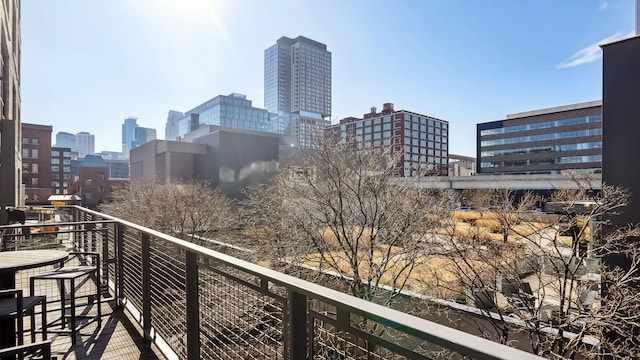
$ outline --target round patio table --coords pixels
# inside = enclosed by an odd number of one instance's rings
[[[12,251],[0,252],[0,290],[15,288],[15,273],[20,270],[35,268],[58,263],[68,258],[68,252],[60,250],[21,250],[17,251]]]
[[[0,290],[12,289],[15,288],[15,275],[17,271],[49,265],[61,262],[68,258],[69,254],[65,251],[57,250],[21,250],[17,251],[12,251],[0,252]],[[12,319],[3,319],[0,323],[0,347],[4,348],[7,347],[15,346],[15,321]]]

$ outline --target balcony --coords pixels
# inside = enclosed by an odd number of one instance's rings
[[[138,225],[80,207],[69,207],[70,221],[58,224],[58,233],[29,235],[21,235],[19,226],[3,226],[2,250],[7,251],[34,248],[59,248],[80,251],[96,251],[102,253],[101,280],[104,297],[102,328],[88,327],[83,330],[76,345],[72,347],[69,336],[52,336],[52,355],[60,359],[134,358],[141,359],[427,359],[437,351],[446,358],[463,356],[480,359],[539,359],[539,357],[398,311],[378,305],[199,246]],[[23,270],[16,274],[16,285],[28,289],[28,277],[46,268]],[[55,298],[57,288],[47,289],[47,296]]]

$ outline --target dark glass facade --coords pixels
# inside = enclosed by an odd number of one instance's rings
[[[590,102],[509,115],[505,120],[477,124],[477,173],[503,174],[510,173],[524,174],[547,173],[561,173],[567,170],[577,170],[593,172],[600,172],[602,165],[602,107],[600,101]]]

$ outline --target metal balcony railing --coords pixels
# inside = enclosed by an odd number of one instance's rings
[[[49,238],[50,246],[64,246],[81,251],[100,251],[103,259],[102,280],[105,294],[130,311],[140,324],[146,336],[157,344],[168,358],[187,359],[422,359],[435,358],[520,359],[541,359],[534,355],[398,311],[359,299],[325,287],[241,260],[111,216],[77,206],[68,208],[72,222],[58,224],[58,233]],[[2,243],[22,248],[35,241],[33,235],[8,235],[5,230]]]

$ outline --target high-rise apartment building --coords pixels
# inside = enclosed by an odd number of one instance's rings
[[[603,122],[601,101],[588,102],[507,115],[505,120],[477,124],[477,172],[485,174],[510,174],[561,173],[567,170],[574,170],[600,172],[602,167],[602,126]]]
[[[278,133],[296,136],[300,147],[313,147],[313,142],[322,136],[325,127],[331,124],[328,119],[331,115],[331,52],[327,51],[326,45],[304,37],[300,36],[294,39],[283,37],[278,40],[276,44],[265,50],[264,73],[264,99],[265,107],[271,114],[278,127]]]
[[[392,103],[385,103],[382,112],[378,113],[376,108],[372,107],[370,113],[364,114],[362,119],[351,117],[341,120],[339,124],[328,126],[325,131],[326,137],[355,148],[367,147],[372,149],[381,148],[390,148],[393,154],[401,152],[402,156],[396,167],[396,175],[405,176],[432,175],[439,175],[446,176],[448,172],[448,122],[443,120],[405,110],[394,110]]]
[[[178,120],[178,137],[183,137],[187,134],[198,129],[202,125],[211,125],[230,128],[266,132],[275,132],[275,130],[268,112],[264,109],[253,107],[251,100],[246,99],[246,95],[233,93],[227,96],[220,95],[213,98],[184,113],[183,117]]]
[[[0,64],[1,68],[0,81],[0,161],[2,165],[0,169],[0,210],[7,206],[19,206],[23,204],[23,189],[21,185],[22,175],[21,143],[20,92],[20,53],[21,49],[20,18],[20,0],[4,0],[2,4],[2,8],[0,12]],[[0,211],[0,225],[6,221],[6,215],[4,211]]]

